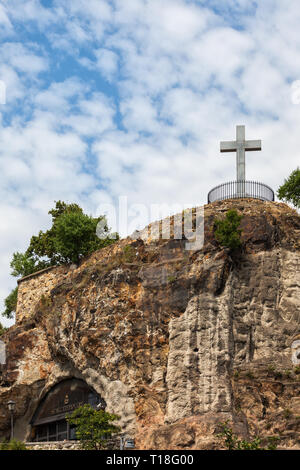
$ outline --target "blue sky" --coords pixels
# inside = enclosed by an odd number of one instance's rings
[[[202,206],[211,187],[235,177],[235,158],[233,154],[220,155],[219,140],[234,140],[236,124],[246,124],[246,138],[263,140],[263,152],[247,154],[247,178],[265,182],[276,189],[299,163],[300,105],[293,103],[291,84],[300,79],[300,9],[296,0],[267,0],[256,2],[251,0],[203,1],[181,0],[3,0],[0,4],[0,78],[6,87],[6,104],[0,104],[0,189],[1,233],[0,260],[1,264],[0,305],[15,285],[15,279],[10,277],[9,263],[14,251],[24,251],[28,245],[31,235],[49,226],[50,219],[47,213],[57,199],[78,203],[88,212],[95,215],[102,202],[115,202],[119,196],[127,196],[130,204],[178,203]]]

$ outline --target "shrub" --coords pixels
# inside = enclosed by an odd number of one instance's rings
[[[130,245],[126,245],[123,249],[123,261],[126,263],[132,263],[136,258],[136,252],[134,248]]]
[[[239,439],[233,432],[232,428],[228,427],[228,421],[223,423],[219,423],[220,429],[221,427],[221,432],[217,436],[222,439],[223,439],[225,447],[229,450],[276,450],[277,446],[280,439],[276,436],[270,436],[264,439],[267,441],[267,447],[265,448],[261,446],[263,439],[257,436],[255,436],[251,441],[243,440]]]
[[[216,220],[214,226],[214,235],[219,244],[224,247],[228,248],[233,251],[239,249],[242,245],[241,238],[241,234],[242,230],[238,228],[240,224],[241,220],[243,216],[238,215],[237,210],[229,210],[226,214],[225,220]]]
[[[28,450],[25,444],[21,441],[15,440],[17,439],[13,439],[7,442],[2,442],[0,445],[0,450]]]
[[[94,410],[89,404],[85,404],[77,409],[66,418],[70,425],[76,425],[76,436],[80,442],[83,449],[88,450],[99,450],[105,448],[107,444],[107,439],[111,438],[113,434],[118,433],[121,429],[111,422],[118,420],[119,416],[105,412],[104,410]]]

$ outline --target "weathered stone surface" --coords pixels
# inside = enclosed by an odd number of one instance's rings
[[[177,449],[184,448],[197,449],[220,448],[217,432],[218,422],[230,419],[237,433],[246,438],[250,432],[266,435],[281,434],[283,447],[299,447],[299,370],[292,361],[292,346],[300,337],[300,216],[284,204],[244,199],[215,203],[205,207],[205,244],[201,250],[185,251],[185,240],[154,240],[149,230],[143,231],[143,239],[121,241],[94,254],[74,268],[57,268],[22,281],[18,308],[17,323],[2,338],[6,342],[7,364],[2,368],[0,391],[0,435],[9,434],[9,414],[5,404],[11,398],[16,401],[16,436],[30,440],[30,421],[38,404],[53,385],[68,377],[82,378],[106,400],[108,410],[121,416],[120,424],[126,432],[136,438],[137,448]],[[213,225],[216,217],[222,217],[229,208],[236,208],[244,217],[242,221],[244,249],[240,256],[232,258],[227,250],[220,249],[213,236]],[[130,252],[123,248],[131,245]]]
[[[26,443],[26,446],[28,450],[33,451],[38,450],[36,451],[44,450],[48,451],[63,450],[80,450],[80,446],[78,442],[70,441],[62,441],[60,442],[34,443]]]

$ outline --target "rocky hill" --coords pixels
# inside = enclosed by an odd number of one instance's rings
[[[217,437],[218,423],[227,419],[232,421],[235,431],[246,438],[252,433],[264,436],[281,435],[280,447],[300,447],[300,350],[295,350],[300,338],[300,216],[285,204],[244,199],[219,202],[205,206],[205,243],[201,249],[189,251],[185,249],[185,240],[126,239],[95,253],[76,267],[57,268],[24,281],[19,300],[17,322],[2,338],[6,342],[7,362],[2,368],[0,387],[0,434],[9,433],[9,416],[6,404],[10,398],[16,401],[16,436],[30,441],[30,421],[40,401],[55,384],[69,377],[84,379],[105,400],[108,410],[120,415],[122,428],[136,440],[136,447],[142,449],[212,449],[221,447]],[[229,208],[235,208],[244,216],[241,223],[244,248],[239,255],[232,258],[227,250],[222,250],[213,238],[213,225],[216,217],[220,218]]]

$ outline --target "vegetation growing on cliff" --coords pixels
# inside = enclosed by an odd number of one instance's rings
[[[275,436],[270,436],[265,439],[261,438],[257,436],[250,440],[240,439],[234,434],[232,428],[228,426],[228,421],[219,424],[221,430],[217,437],[222,439],[225,446],[227,450],[276,450],[279,441],[279,437]],[[266,447],[263,447],[262,444],[263,440],[267,441],[266,442]]]
[[[0,443],[0,450],[22,450],[28,450],[25,444],[21,441],[15,440],[17,439],[12,439],[11,441],[5,442]]]
[[[117,234],[111,234],[107,224],[106,218],[102,216],[95,218],[84,213],[81,207],[76,204],[67,204],[62,201],[57,201],[54,208],[48,212],[52,217],[52,227],[45,232],[41,231],[37,236],[32,236],[29,246],[25,253],[15,252],[10,265],[12,269],[11,275],[17,277],[23,277],[48,267],[68,263],[78,263],[84,257],[95,251],[115,242],[119,238]],[[17,288],[15,288],[5,300],[5,309],[2,315],[8,318],[12,318],[16,309],[17,301]]]
[[[85,404],[77,409],[66,418],[70,425],[76,426],[76,436],[84,450],[97,450],[104,449],[107,444],[107,440],[120,431],[119,427],[112,423],[120,418],[117,415],[108,413],[103,410],[94,410],[89,404]]]
[[[281,200],[292,203],[295,207],[300,208],[300,168],[298,168],[292,172],[288,178],[284,180],[284,184],[280,186],[277,193],[277,197]]]
[[[16,288],[12,290],[10,294],[8,295],[4,301],[5,309],[2,313],[3,316],[9,319],[13,317],[13,313],[16,311],[17,301],[17,297],[18,289],[16,286]]]
[[[15,277],[24,277],[47,267],[50,265],[49,261],[37,259],[39,258],[35,256],[32,256],[26,252],[26,253],[15,252],[11,261],[10,266],[12,268],[11,275]]]
[[[215,228],[214,235],[216,239],[220,245],[234,251],[241,247],[242,244],[241,239],[241,234],[242,230],[239,228],[241,220],[243,216],[240,216],[236,210],[228,210],[224,220],[218,219],[215,222]]]
[[[26,252],[27,256],[36,257],[40,260],[46,257],[51,265],[70,263],[79,263],[80,259],[95,251],[112,243],[118,238],[117,234],[111,235],[105,217],[101,216],[97,218],[84,214],[83,210],[76,204],[67,204],[61,201],[57,201],[55,206],[56,207],[48,212],[52,217],[52,228],[45,232],[40,231],[38,235],[31,238],[30,244]],[[99,230],[99,222],[102,228]]]
[[[4,327],[1,323],[0,321],[0,336],[2,336],[5,332],[5,331],[8,329]]]

